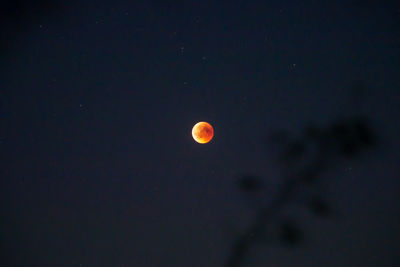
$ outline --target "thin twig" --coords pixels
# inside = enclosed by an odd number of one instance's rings
[[[227,261],[225,266],[230,267],[237,267],[242,264],[247,253],[255,243],[254,241],[258,234],[262,233],[268,221],[287,204],[298,186],[318,174],[323,167],[325,162],[323,155],[326,153],[321,153],[311,165],[300,172],[291,179],[287,179],[285,184],[277,195],[275,199],[258,214],[251,225],[242,235],[237,238],[232,247]]]

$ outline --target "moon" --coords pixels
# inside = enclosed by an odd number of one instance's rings
[[[206,122],[199,122],[195,124],[192,130],[192,135],[194,140],[199,143],[202,144],[204,144],[210,142],[213,137],[214,133],[213,127],[208,123]]]

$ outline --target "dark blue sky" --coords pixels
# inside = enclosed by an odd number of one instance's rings
[[[291,201],[272,217],[266,226],[270,231],[267,244],[253,246],[246,254],[243,266],[390,266],[398,262],[399,218],[399,125],[400,69],[399,6],[387,1],[331,1],[324,3],[313,1],[159,1],[144,2],[102,1],[65,4],[40,1],[36,4],[10,1],[2,13],[1,95],[0,141],[1,161],[1,241],[4,266],[223,266],[229,256],[234,240],[250,226],[261,209],[268,206],[285,183],[282,178],[291,168],[276,163],[281,148],[266,141],[266,136],[283,129],[295,136],[301,136],[309,124],[328,130],[331,125],[362,113],[379,139],[376,145],[353,158],[336,156],[319,175],[318,194],[329,200],[335,212],[324,220],[317,218],[304,207],[302,200],[308,189],[300,188]],[[305,242],[293,249],[280,245],[274,227],[281,217],[294,217],[305,233]],[[191,129],[197,121],[207,121],[213,125],[216,134],[209,144],[199,145],[191,138]],[[249,199],[238,189],[237,180],[244,175],[254,175],[262,181],[264,190]]]

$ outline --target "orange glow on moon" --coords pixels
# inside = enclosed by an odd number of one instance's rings
[[[204,144],[210,142],[213,137],[214,133],[213,127],[208,123],[206,122],[197,122],[199,123],[195,124],[192,130],[192,135],[194,140],[199,143],[202,144]]]

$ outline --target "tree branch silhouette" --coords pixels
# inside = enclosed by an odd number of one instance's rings
[[[301,156],[304,156],[305,149],[313,143],[318,148],[310,161],[303,167],[293,167],[298,169],[285,177],[283,186],[277,194],[275,198],[257,214],[250,225],[234,242],[231,248],[229,256],[225,266],[230,267],[235,267],[239,266],[244,262],[246,254],[256,243],[256,241],[263,232],[268,222],[281,210],[290,202],[297,188],[302,185],[309,185],[314,183],[320,174],[327,166],[331,162],[339,156],[343,156],[351,157],[355,155],[363,148],[374,144],[374,136],[371,131],[367,122],[364,118],[356,118],[335,123],[327,129],[322,130],[312,127],[306,129],[302,139],[295,141],[289,142],[282,158],[286,165],[292,166],[290,164],[297,162]],[[314,212],[318,215],[328,211],[325,203],[320,200],[314,204]],[[286,227],[286,231],[289,232],[285,237],[294,243],[297,233],[295,229]],[[250,187],[242,187],[245,192]],[[253,184],[258,184],[253,180]],[[256,179],[252,176],[252,180]]]

